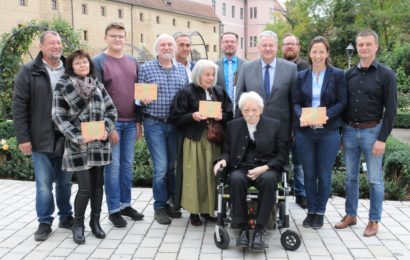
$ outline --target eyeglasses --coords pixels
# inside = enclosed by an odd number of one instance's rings
[[[293,46],[291,47],[296,46],[299,44],[297,43],[283,43],[282,45],[288,47],[290,47]]]
[[[123,35],[109,35],[107,36],[113,39],[120,39],[121,40],[125,38],[125,36]]]

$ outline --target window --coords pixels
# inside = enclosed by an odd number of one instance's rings
[[[173,17],[172,22],[173,26],[176,26],[176,19],[174,18]]]
[[[140,42],[143,43],[144,41],[144,36],[141,32],[140,37]]]
[[[217,52],[217,45],[213,45],[213,51],[216,52]]]
[[[235,6],[232,6],[232,18],[235,18],[235,13],[236,9],[235,11]]]
[[[253,17],[253,9],[251,6],[250,11],[250,19],[254,18]]]
[[[83,37],[84,41],[88,41],[88,32],[89,31],[85,30],[83,32]]]
[[[190,25],[190,21],[187,21],[187,28],[188,28],[192,27]]]
[[[257,45],[257,38],[255,35],[253,38],[253,46],[256,47]]]
[[[57,10],[57,0],[51,0],[51,6],[52,10]]]
[[[216,26],[213,27],[213,32],[216,33]]]
[[[250,39],[249,44],[250,42],[250,47],[253,47],[253,38],[251,35]]]
[[[81,8],[82,10],[82,14],[88,14],[87,5],[86,4],[82,4]]]
[[[253,11],[254,15],[254,18],[257,18],[257,7],[254,7],[254,13]]]
[[[20,7],[21,6],[26,6],[26,1],[24,0],[19,0]]]
[[[244,42],[244,38],[242,36],[240,39],[241,49],[243,49]]]
[[[101,6],[101,16],[106,16],[106,8],[103,6]]]
[[[209,44],[206,44],[205,47],[206,52],[209,52]]]
[[[242,8],[240,8],[240,19],[243,20],[244,14],[244,9]]]
[[[139,19],[142,23],[144,20],[144,18],[143,13],[139,13]]]
[[[160,17],[158,16],[156,16],[156,23],[159,24],[160,24]]]
[[[215,12],[216,2],[215,0],[212,0],[212,7],[214,12]]]
[[[222,3],[222,15],[225,16],[226,16],[226,3]]]
[[[123,10],[122,9],[118,9],[118,18],[123,18]]]

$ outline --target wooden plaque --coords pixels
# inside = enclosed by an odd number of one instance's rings
[[[157,100],[157,94],[158,86],[159,85],[155,84],[135,83],[135,86],[134,99],[142,100],[143,99],[149,98],[152,100]]]
[[[309,107],[305,108],[302,108],[302,112],[301,119],[299,120],[309,122],[310,125],[322,125],[326,124],[327,120],[326,111],[326,107]]]
[[[221,117],[221,102],[215,101],[200,101],[199,106],[199,112],[203,115],[207,117],[212,118]]]
[[[104,121],[95,121],[91,122],[82,122],[81,125],[81,130],[83,138],[90,138],[99,139],[103,138],[103,137],[105,133],[105,126]]]

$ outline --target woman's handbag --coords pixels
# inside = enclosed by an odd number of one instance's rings
[[[222,141],[224,136],[224,131],[222,126],[221,123],[218,122],[214,120],[209,120],[208,122],[208,126],[207,139],[212,142],[219,144],[223,142]]]

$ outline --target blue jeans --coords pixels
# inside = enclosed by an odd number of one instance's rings
[[[177,149],[177,132],[175,127],[171,124],[162,122],[149,118],[144,118],[144,133],[148,148],[152,158],[154,171],[153,178],[154,209],[166,208],[168,200],[173,197],[174,193],[175,174],[174,174]]]
[[[293,174],[293,179],[294,177],[293,184],[294,192],[297,197],[306,197],[305,189],[304,184],[304,175],[302,165],[300,161],[300,159],[297,153],[296,142],[292,142],[292,154]]]
[[[324,214],[326,210],[326,206],[331,190],[332,172],[340,143],[340,135],[338,129],[320,129],[305,128],[296,130],[296,140],[297,150],[303,167],[304,175],[304,181],[307,198],[307,202],[308,214]]]
[[[359,174],[361,153],[365,154],[364,155],[367,167],[367,175],[370,188],[370,204],[369,221],[381,221],[382,205],[384,197],[384,184],[382,172],[382,162],[383,156],[373,156],[372,153],[373,146],[376,141],[381,129],[381,123],[372,128],[362,129],[358,129],[345,125],[343,129],[343,146],[346,169],[346,178],[345,182],[346,198],[345,206],[346,214],[353,216],[357,216],[357,212],[359,196]]]
[[[117,121],[115,124],[116,130],[119,136],[119,142],[112,146],[112,163],[105,166],[104,177],[106,199],[109,213],[110,214],[120,211],[122,209],[131,205],[131,192],[132,184],[134,155],[136,138],[137,134],[136,127],[136,121]]]
[[[53,181],[55,181],[55,191],[57,206],[59,211],[58,214],[61,221],[65,221],[70,216],[72,216],[72,207],[70,201],[72,183],[71,182],[72,174],[69,172],[62,171],[62,157],[56,157],[53,153],[38,152],[32,152],[32,158],[34,167],[36,187],[36,210],[39,223],[45,223],[51,225],[54,218],[52,215],[55,209],[53,193]]]

